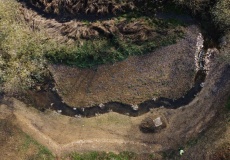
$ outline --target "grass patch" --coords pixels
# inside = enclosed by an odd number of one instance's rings
[[[28,157],[28,159],[39,160],[41,159],[46,160],[51,160],[55,158],[53,154],[45,147],[40,144],[32,138],[29,136],[25,134],[24,135],[24,142],[21,147],[21,151],[23,152],[27,152],[33,145],[35,149],[36,148],[37,151],[32,155]]]
[[[53,154],[45,147],[40,144],[28,135],[25,133],[9,119],[3,119],[5,120],[0,120],[0,144],[3,157],[0,158],[3,159],[9,159],[9,158],[13,159],[34,160],[54,160],[55,158]]]
[[[100,38],[96,38],[92,40],[82,40],[81,44],[77,43],[71,47],[67,46],[63,46],[58,49],[51,50],[46,53],[46,57],[53,63],[63,63],[68,65],[72,65],[80,67],[90,67],[102,64],[108,63],[112,63],[126,59],[129,56],[146,54],[158,48],[176,43],[177,40],[184,37],[183,26],[185,25],[181,21],[174,19],[165,20],[161,20],[151,17],[144,16],[136,12],[132,12],[127,14],[122,15],[116,18],[116,24],[123,23],[132,24],[138,21],[140,21],[142,25],[144,24],[151,28],[154,35],[147,37],[141,35],[134,36],[130,33],[124,33],[123,36],[118,35],[114,35],[110,38],[101,36]]]
[[[117,160],[128,160],[135,159],[137,156],[137,154],[130,152],[122,152],[118,154],[117,154],[110,152],[109,153],[103,152],[89,152],[87,153],[81,154],[77,153],[73,153],[70,155],[69,156],[71,160],[112,160],[110,159]]]
[[[78,153],[74,152],[74,153],[66,155],[66,156],[61,158],[64,160],[66,159],[71,160],[153,160],[162,159],[162,157],[158,154],[138,154],[131,152],[127,152],[127,151],[117,154],[110,152],[99,152],[91,151],[93,152],[81,153],[82,154]]]

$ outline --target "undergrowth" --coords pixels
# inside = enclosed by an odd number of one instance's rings
[[[110,37],[101,36],[93,39],[75,41],[75,44],[68,45],[58,42],[53,38],[48,36],[45,29],[35,30],[26,23],[20,11],[20,4],[15,0],[0,0],[0,70],[0,92],[13,93],[11,94],[18,93],[24,90],[32,87],[38,82],[42,82],[44,77],[48,75],[47,66],[49,62],[66,64],[81,67],[90,67],[106,63],[113,63],[124,59],[131,55],[141,55],[150,52],[159,47],[175,43],[177,39],[183,37],[183,31],[177,22],[158,20],[152,17],[148,17],[137,13],[126,14],[123,16],[117,18],[117,23],[125,19],[125,25],[130,22],[135,26],[136,19],[141,21],[140,25],[147,25],[150,29],[156,35],[151,38],[144,37],[144,41],[140,31],[140,39],[134,39],[128,34],[122,36],[114,35]],[[144,35],[150,36],[145,33]]]
[[[110,152],[102,152],[90,151],[92,152],[82,153],[76,153],[76,152],[69,154],[64,157],[63,156],[63,160],[65,159],[74,160],[143,160],[141,159],[150,160],[155,160],[159,159],[159,155],[153,154],[138,154],[131,152],[126,152],[128,151],[121,152],[118,154],[117,154]]]

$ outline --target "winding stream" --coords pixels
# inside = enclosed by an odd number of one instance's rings
[[[197,72],[194,80],[194,84],[192,88],[183,96],[177,99],[171,99],[163,97],[160,97],[156,99],[150,99],[138,104],[139,105],[134,105],[126,104],[118,102],[110,102],[89,107],[83,107],[79,108],[78,106],[73,106],[71,107],[64,103],[61,98],[58,94],[53,88],[55,88],[54,83],[49,83],[48,90],[43,89],[37,92],[38,95],[46,97],[48,99],[47,106],[51,106],[48,108],[56,111],[61,114],[78,118],[83,117],[87,117],[87,118],[96,116],[110,112],[117,112],[117,113],[135,117],[144,114],[148,112],[154,108],[164,107],[170,109],[175,109],[188,104],[192,101],[201,90],[204,85],[206,74],[206,70],[204,69],[205,63],[205,58],[206,52],[203,48],[202,42],[199,49],[199,42],[198,45],[198,49],[196,55],[196,59],[195,63],[197,63]],[[41,111],[45,111],[46,107],[44,108],[40,108]]]
[[[117,112],[117,113],[135,117],[144,114],[148,112],[154,108],[158,108],[162,107],[170,109],[175,109],[188,104],[192,101],[201,90],[204,86],[204,82],[206,77],[207,72],[205,67],[206,63],[205,59],[207,55],[207,50],[205,50],[203,44],[204,44],[204,40],[201,34],[197,38],[197,43],[196,47],[195,60],[197,71],[194,81],[193,87],[183,96],[177,99],[171,99],[163,97],[160,97],[156,99],[150,99],[136,105],[125,104],[120,102],[110,102],[89,107],[83,107],[73,106],[71,107],[64,103],[61,98],[58,94],[53,88],[55,88],[54,83],[49,83],[48,90],[41,90],[36,94],[40,94],[40,96],[45,96],[48,100],[47,105],[50,106],[49,108],[56,111],[61,114],[78,118],[83,117],[92,117],[96,116],[110,112]],[[44,108],[40,108],[41,111],[45,111],[46,107]]]
[[[177,99],[171,99],[163,97],[159,97],[155,99],[150,99],[136,105],[127,104],[119,102],[110,102],[89,107],[69,106],[64,102],[57,92],[54,84],[53,80],[48,80],[47,83],[46,88],[42,88],[38,91],[32,91],[28,94],[33,100],[28,103],[32,104],[38,109],[43,112],[47,109],[55,110],[57,112],[64,115],[78,118],[83,117],[87,118],[96,116],[110,112],[117,112],[117,113],[134,117],[139,116],[148,112],[154,108],[158,108],[162,107],[170,109],[176,109],[182,106],[189,104],[196,96],[201,90],[204,86],[204,82],[206,77],[207,72],[206,67],[206,63],[205,59],[207,58],[208,54],[207,50],[205,50],[203,45],[204,40],[201,34],[197,38],[197,46],[196,44],[197,49],[195,55],[195,59],[194,63],[196,63],[196,68],[197,72],[194,80],[194,84],[192,88],[183,96]],[[36,101],[32,97],[38,97]]]
[[[48,97],[53,100],[53,103],[49,103],[51,104],[51,109],[55,110],[60,113],[64,115],[70,116],[74,116],[79,118],[82,117],[92,117],[107,113],[112,111],[121,114],[132,116],[134,117],[139,116],[148,112],[153,108],[156,108],[163,107],[171,109],[175,109],[188,104],[192,101],[201,90],[202,89],[202,85],[200,85],[204,82],[206,74],[204,71],[198,71],[196,77],[196,81],[194,85],[185,95],[178,99],[172,99],[161,97],[156,99],[148,100],[145,101],[139,104],[134,106],[135,105],[126,104],[118,102],[110,102],[90,107],[75,108],[71,107],[64,103],[63,102],[60,96],[58,95],[56,91],[49,91],[53,93]],[[41,93],[45,91],[40,91]]]
[[[64,115],[70,116],[81,117],[92,117],[97,116],[101,114],[107,113],[112,111],[121,114],[132,116],[134,117],[139,116],[148,112],[153,108],[156,108],[163,107],[171,109],[175,109],[188,104],[192,101],[201,90],[203,86],[201,85],[204,81],[206,76],[206,72],[201,70],[199,70],[196,75],[195,82],[194,86],[183,96],[178,99],[172,99],[161,97],[160,97],[156,99],[147,100],[137,105],[123,104],[125,103],[115,102],[110,102],[90,107],[85,107],[80,108],[78,107],[74,108],[69,106],[63,102],[61,98],[56,91],[51,91],[50,89],[49,99],[53,102],[51,103],[50,104],[50,108]],[[41,95],[42,93],[43,92],[48,92],[46,91],[40,91]],[[49,87],[51,88],[55,87],[53,85]]]

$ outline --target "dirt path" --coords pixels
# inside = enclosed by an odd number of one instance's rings
[[[42,113],[31,107],[27,107],[24,103],[12,98],[3,100],[8,102],[9,107],[13,109],[13,113],[16,117],[17,123],[23,131],[34,137],[37,141],[46,146],[56,154],[59,155],[73,151],[83,152],[90,151],[111,151],[115,152],[128,151],[132,151],[138,153],[150,153],[167,150],[173,148],[183,145],[187,141],[196,136],[210,126],[210,122],[215,121],[215,117],[223,103],[228,96],[228,92],[230,88],[230,66],[221,64],[214,66],[207,78],[204,88],[194,100],[188,105],[175,110],[172,110],[163,108],[155,109],[148,113],[138,117],[131,117],[117,114],[112,112],[107,114],[92,118],[74,118],[61,115],[53,111],[49,111]],[[139,128],[140,123],[147,117],[160,116],[165,118],[167,123],[166,128],[155,133],[147,134],[140,131]],[[5,112],[0,111],[4,114]]]

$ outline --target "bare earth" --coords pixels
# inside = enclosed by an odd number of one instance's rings
[[[137,104],[146,100],[156,97],[178,98],[185,94],[187,90],[191,88],[194,83],[195,69],[195,64],[194,60],[196,49],[196,42],[199,30],[195,25],[191,25],[186,30],[185,38],[180,40],[176,44],[161,48],[151,53],[141,56],[133,56],[123,61],[112,64],[103,65],[93,69],[83,69],[61,65],[50,65],[49,69],[53,74],[59,94],[67,104],[74,107],[91,106],[95,104],[105,103],[110,101],[114,101],[132,104]]]
[[[26,107],[26,105],[16,99],[10,98],[11,99],[5,98],[2,102],[8,104],[16,118],[17,124],[22,130],[33,137],[39,142],[48,147],[51,151],[57,155],[68,153],[72,151],[84,152],[93,150],[96,151],[108,151],[119,152],[124,150],[139,153],[153,153],[161,151],[166,151],[172,148],[176,148],[183,145],[189,140],[195,137],[217,122],[216,120],[219,111],[223,109],[222,105],[228,96],[228,92],[230,88],[230,66],[227,64],[216,64],[210,72],[205,83],[205,86],[195,99],[188,105],[175,110],[167,109],[163,108],[155,109],[148,113],[138,117],[131,117],[114,113],[113,112],[92,118],[77,118],[67,117],[59,114],[54,111],[46,111],[44,114],[31,107]],[[139,129],[139,125],[144,118],[155,116],[159,116],[165,119],[167,127],[159,132],[150,134],[142,133]],[[202,153],[208,157],[218,144],[223,144],[221,141],[215,142],[215,135],[212,142],[217,145],[203,150],[198,151]],[[229,143],[229,123],[222,127],[226,130],[221,133],[226,143]],[[196,159],[196,153],[192,155],[188,153],[188,156]],[[0,111],[2,116],[6,113],[6,109]],[[206,153],[207,149],[211,153]]]

